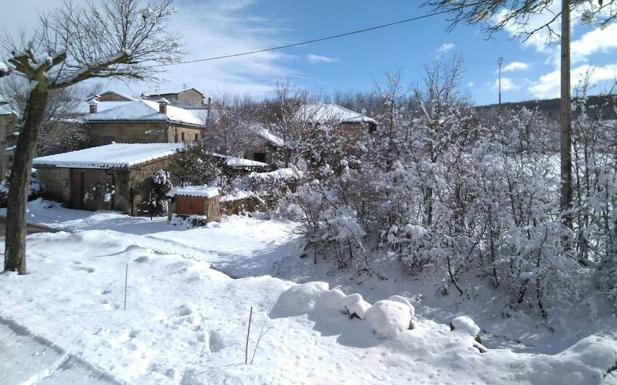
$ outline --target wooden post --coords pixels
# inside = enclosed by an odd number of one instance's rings
[[[128,263],[126,264],[125,275],[124,296],[124,304],[123,309],[126,310],[127,301],[127,297],[128,279],[128,271],[129,265]]]
[[[252,319],[252,315],[253,309],[251,305],[250,309],[247,334],[246,340],[245,351],[245,364],[248,364],[248,352],[249,342],[250,332]]]

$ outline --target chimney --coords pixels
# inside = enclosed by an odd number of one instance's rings
[[[97,113],[97,106],[98,104],[96,100],[94,99],[90,102],[89,107],[89,112],[90,114],[94,114]]]
[[[159,113],[163,114],[167,114],[167,105],[170,103],[164,98],[163,98],[158,101],[159,105]]]

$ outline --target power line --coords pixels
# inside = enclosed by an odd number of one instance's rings
[[[292,43],[258,50],[247,51],[231,54],[199,59],[190,60],[167,64],[154,65],[153,67],[166,66],[181,64],[187,64],[191,63],[212,61],[250,55],[300,46],[330,40],[385,28],[432,17],[442,14],[448,13],[449,11],[444,10],[418,16],[374,26],[343,33]]]

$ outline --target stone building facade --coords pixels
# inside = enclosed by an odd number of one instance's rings
[[[163,144],[111,144],[62,154],[58,154],[34,159],[33,166],[37,168],[39,181],[45,186],[45,198],[61,202],[67,207],[77,209],[96,210],[101,209],[121,211],[130,215],[136,215],[142,202],[146,198],[144,188],[157,170],[168,169],[172,154],[182,147],[181,145]],[[114,193],[109,195],[109,199],[88,199],[88,194],[92,191],[92,187],[99,187],[109,186]],[[134,154],[144,153],[143,160],[136,159]]]
[[[203,111],[191,111],[168,105],[167,101],[156,102],[143,100],[135,100],[98,112],[98,102],[92,102],[89,114],[84,117],[92,146],[98,146],[115,142],[122,143],[191,143],[201,139],[205,128],[205,120],[203,116]]]

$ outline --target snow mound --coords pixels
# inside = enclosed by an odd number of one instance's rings
[[[480,333],[480,328],[470,317],[466,316],[461,316],[454,318],[451,322],[451,329],[461,331],[475,338],[478,338]]]
[[[307,313],[312,312],[317,304],[329,289],[329,284],[324,282],[310,282],[295,286],[282,293],[272,311],[272,317],[284,317],[295,316]]]
[[[274,318],[296,316],[304,314],[320,314],[316,319],[331,319],[340,314],[345,314],[351,319],[365,320],[369,329],[377,336],[383,338],[390,338],[396,336],[399,332],[413,328],[414,308],[408,300],[401,296],[393,296],[386,300],[379,301],[372,305],[363,299],[362,295],[355,293],[348,296],[338,288],[329,289],[329,284],[322,282],[310,282],[295,286],[282,293],[270,316]]]
[[[366,312],[371,306],[367,301],[365,301],[361,295],[357,293],[355,293],[346,297],[344,301],[344,307],[346,312],[350,318],[355,318],[364,319]]]
[[[373,331],[378,337],[385,338],[392,338],[402,331],[410,329],[412,324],[412,320],[413,308],[404,303],[393,300],[382,300],[373,304],[366,312],[366,319]]]

